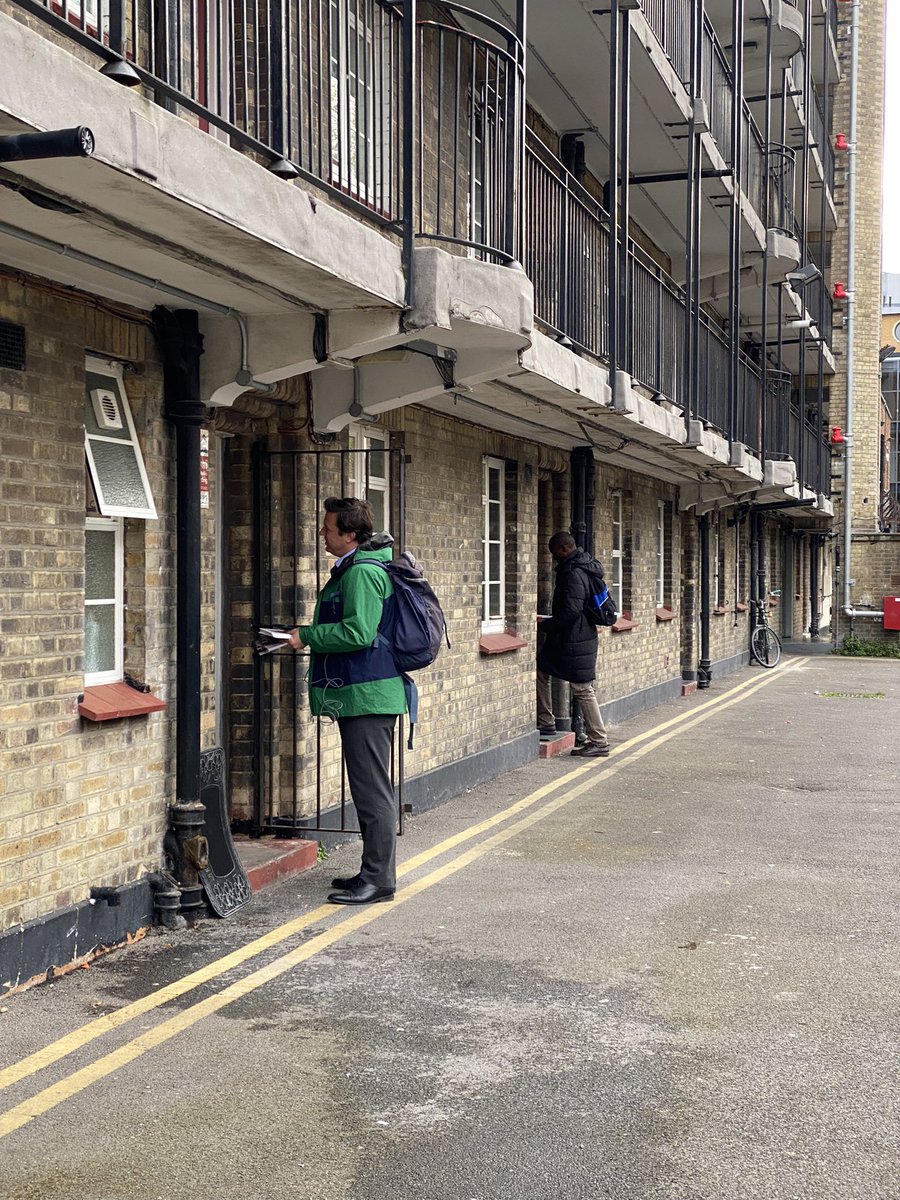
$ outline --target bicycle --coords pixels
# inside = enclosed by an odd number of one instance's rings
[[[754,624],[751,635],[750,644],[751,654],[763,668],[774,668],[781,659],[782,651],[782,645],[779,637],[770,626],[768,620],[768,607],[767,600],[751,600],[751,606],[754,616]]]

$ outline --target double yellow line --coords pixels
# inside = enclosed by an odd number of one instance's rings
[[[0,1138],[4,1137],[214,1013],[245,996],[432,887],[455,874],[673,738],[751,696],[780,676],[803,666],[803,659],[760,678],[752,677],[729,690],[614,747],[608,763],[585,762],[489,818],[455,834],[401,864],[397,873],[401,879],[429,862],[507,822],[513,822],[441,866],[399,890],[392,905],[367,908],[337,922],[342,910],[326,904],[282,925],[229,954],[112,1013],[96,1019],[0,1071],[0,1091],[15,1084],[146,1013],[217,978],[323,920],[335,920],[335,924],[262,967],[187,1008],[24,1101],[0,1114]]]

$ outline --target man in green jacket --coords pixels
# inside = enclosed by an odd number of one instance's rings
[[[330,717],[338,722],[352,799],[356,809],[363,840],[362,867],[356,876],[334,878],[329,901],[338,904],[363,904],[392,900],[395,892],[396,806],[390,772],[392,740],[397,716],[407,711],[405,688],[383,631],[390,617],[394,590],[389,574],[378,564],[391,561],[393,540],[387,532],[373,536],[373,514],[367,502],[351,497],[325,499],[321,532],[327,552],[337,558],[329,578],[319,595],[312,624],[299,626],[290,637],[294,649],[310,648],[309,696],[312,714]]]

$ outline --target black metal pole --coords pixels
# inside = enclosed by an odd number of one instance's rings
[[[176,454],[176,794],[170,815],[180,847],[203,827],[205,809],[200,800],[200,687],[201,583],[200,430],[206,414],[200,398],[199,360],[203,350],[197,311],[155,308],[152,315],[163,362],[165,411],[175,430]],[[182,910],[189,918],[204,907],[195,857],[180,854],[176,869],[182,892]]]
[[[621,369],[630,371],[632,360],[631,354],[632,326],[634,317],[632,304],[633,272],[629,250],[630,202],[630,71],[631,15],[629,10],[620,11],[621,29],[620,62],[620,161],[618,177],[620,190],[619,214],[620,287],[621,291],[619,364]]]
[[[743,0],[732,0],[732,146],[733,190],[729,224],[729,342],[728,437],[734,440],[738,431],[738,399],[740,328],[740,283],[742,195],[743,137],[743,35],[744,9]]]
[[[809,264],[809,207],[808,194],[810,138],[810,118],[812,99],[810,49],[810,36],[812,31],[811,0],[806,0],[804,7],[803,92],[804,117],[805,121],[803,133],[803,154],[801,162],[801,208],[800,223],[801,245],[801,265]],[[807,422],[806,417],[806,345],[807,333],[805,327],[801,327],[799,337],[799,372],[798,383],[799,429],[797,469],[801,495],[805,489],[807,464],[805,451]],[[804,309],[809,310],[804,298]]]
[[[585,460],[590,451],[589,447],[575,447],[571,452],[570,458],[572,482],[571,497],[571,533],[577,544],[586,549],[585,540],[587,526],[586,515]]]
[[[811,641],[816,642],[820,640],[819,624],[820,616],[819,567],[820,548],[822,544],[821,535],[812,535],[810,539],[810,623],[809,630]]]
[[[700,518],[700,654],[698,665],[698,689],[705,689],[710,686],[711,674],[711,664],[709,656],[710,616],[710,566],[709,561],[710,535],[710,522],[708,513],[704,513]]]
[[[688,122],[685,233],[684,276],[684,345],[682,359],[682,391],[681,400],[686,432],[689,433],[692,414],[693,358],[693,280],[694,258],[694,211],[699,202],[697,174],[695,168],[696,160],[702,153],[695,127],[694,108],[699,90],[699,78],[698,27],[701,21],[702,5],[690,4],[690,45],[689,56],[690,92],[692,111]]]
[[[760,385],[760,401],[758,415],[759,452],[762,463],[766,463],[766,442],[767,438],[766,417],[768,390],[768,247],[769,231],[772,225],[771,214],[772,206],[771,151],[772,99],[772,24],[770,20],[767,24],[765,87],[766,97],[765,120],[765,153],[764,210],[765,240],[762,265]],[[784,187],[784,179],[782,174],[782,192]],[[782,161],[782,173],[785,168]]]
[[[620,340],[619,263],[618,179],[619,165],[619,134],[620,130],[619,107],[620,102],[619,27],[619,0],[611,0],[610,21],[610,64],[608,186],[609,206],[608,319],[608,369],[609,381],[614,403],[616,398],[616,378],[620,363],[618,353]]]
[[[418,134],[416,117],[418,81],[417,77],[416,32],[416,0],[404,0],[403,9],[403,162],[403,255],[406,274],[406,308],[411,308],[414,302],[415,283],[414,272],[415,242],[417,233],[418,217],[416,209],[417,142]]]

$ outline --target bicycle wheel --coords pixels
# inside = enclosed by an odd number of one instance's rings
[[[782,652],[782,648],[780,640],[776,633],[767,626],[759,626],[753,632],[751,640],[751,652],[758,663],[765,668],[774,668],[780,660]]]

